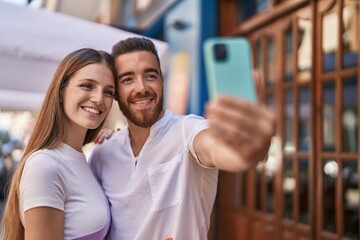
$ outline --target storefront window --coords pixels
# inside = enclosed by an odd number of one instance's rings
[[[342,67],[345,68],[354,67],[358,65],[359,38],[360,25],[359,20],[359,12],[360,2],[356,0],[347,0],[344,2],[344,6],[342,10],[342,24],[343,28],[342,39],[343,52],[342,61]]]
[[[231,192],[231,206],[235,208],[238,208],[240,203],[240,198],[239,200],[241,190],[241,186],[239,181],[239,177],[238,174],[234,174],[230,176],[231,180],[231,185],[230,185],[232,188],[230,192]]]
[[[260,40],[259,39],[256,43],[255,56],[255,68],[259,70],[261,69],[262,65],[263,58],[262,49],[262,45]]]
[[[284,61],[285,67],[284,80],[287,81],[292,81],[294,73],[293,68],[294,51],[293,50],[293,32],[292,27],[285,32],[285,63]]]
[[[256,14],[265,10],[269,8],[271,3],[271,0],[238,0],[236,1],[237,11],[237,23],[240,24],[240,23]]]
[[[239,177],[240,177],[241,191],[241,207],[246,207],[247,205],[247,187],[248,183],[247,179],[248,175],[248,172],[243,172],[245,173],[241,173]]]
[[[309,19],[298,19],[298,42],[297,47],[298,45],[297,52],[297,68],[299,79],[299,81],[302,81],[307,80],[311,78],[312,62],[312,21]]]
[[[303,158],[299,160],[299,222],[306,224],[310,223],[309,222],[309,203],[309,168],[309,163],[308,159],[304,158]]]
[[[310,109],[311,111],[310,100],[309,87],[306,86],[299,89],[299,105],[300,103],[299,110],[299,132],[298,137],[299,135],[298,144],[298,149],[301,151],[309,151],[310,141],[311,136],[310,135]]]
[[[343,80],[343,84],[342,91],[343,89],[342,98],[342,150],[345,152],[358,152],[358,133],[357,135],[358,129],[358,110],[357,112],[358,107],[357,82],[357,77],[352,78]]]
[[[266,104],[269,109],[273,112],[275,113],[275,99],[273,94],[268,94],[266,100]]]
[[[293,91],[288,89],[285,93],[285,107],[284,105],[285,114],[284,118],[285,122],[285,127],[284,131],[285,135],[285,140],[284,151],[288,152],[292,152],[295,151],[294,138],[294,100]]]
[[[344,236],[353,239],[359,239],[359,228],[355,226],[359,226],[359,192],[358,180],[359,176],[358,169],[358,164],[356,160],[350,161],[343,161],[342,170],[342,179],[343,197],[342,195],[343,203],[343,216]]]
[[[336,161],[332,160],[324,160],[322,166],[323,180],[323,184],[322,188],[323,196],[322,203],[323,209],[322,214],[323,226],[323,230],[335,233],[336,231],[336,222],[335,199],[335,195],[336,191],[335,188],[336,184],[335,184],[338,174],[338,165]]]
[[[274,209],[274,186],[275,170],[273,167],[271,162],[266,162],[265,167],[266,190],[266,211],[272,213],[273,213]]]
[[[261,200],[263,199],[261,195],[262,191],[263,188],[261,187],[263,186],[262,181],[263,165],[263,163],[259,163],[256,168],[255,174],[256,190],[256,194],[255,192],[256,197],[256,201],[255,206],[257,210],[261,210],[262,208],[262,202]]]
[[[274,42],[272,38],[269,38],[267,42],[266,59],[267,57],[266,76],[266,84],[269,86],[273,86],[275,82],[275,71],[274,46]]]
[[[296,186],[296,183],[294,175],[293,165],[293,161],[291,158],[287,158],[284,160],[283,173],[283,185],[282,183],[284,198],[284,204],[283,217],[289,219],[293,219],[293,199]]]
[[[323,67],[322,65],[323,72],[330,72],[335,70],[336,60],[336,50],[337,50],[339,46],[337,37],[339,32],[339,25],[338,16],[336,12],[335,11],[331,11],[325,15],[324,16],[322,20],[322,49],[323,63]]]
[[[335,109],[335,84],[332,80],[323,84],[323,93],[322,100],[323,104],[322,115],[322,141],[323,151],[335,151],[336,138],[335,137],[336,116]]]

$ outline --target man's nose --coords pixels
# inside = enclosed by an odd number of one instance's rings
[[[139,92],[144,92],[146,88],[146,86],[145,82],[141,77],[141,79],[139,78],[136,82],[136,91]]]

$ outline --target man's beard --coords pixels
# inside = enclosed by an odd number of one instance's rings
[[[163,109],[163,97],[161,94],[158,104],[154,107],[146,109],[138,110],[133,110],[129,107],[128,102],[119,100],[118,102],[120,109],[125,117],[127,118],[127,120],[131,122],[137,126],[145,128],[151,127],[156,121],[158,121],[160,115]],[[157,96],[154,92],[153,94],[147,91],[144,93],[140,93],[136,94],[135,98],[147,97],[151,96],[152,97],[154,102],[157,98]]]

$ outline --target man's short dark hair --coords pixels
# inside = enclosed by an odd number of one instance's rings
[[[159,65],[160,70],[161,68],[160,61],[157,50],[153,42],[149,39],[142,37],[133,37],[122,40],[115,44],[112,48],[112,52],[111,54],[114,59],[118,56],[122,54],[128,53],[136,51],[147,51],[153,53],[157,60]]]

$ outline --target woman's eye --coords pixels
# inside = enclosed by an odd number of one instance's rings
[[[93,89],[93,85],[91,84],[81,84],[80,87],[87,90],[92,90]]]
[[[109,97],[114,97],[114,92],[110,90],[105,90],[104,92],[104,96],[105,95]]]

